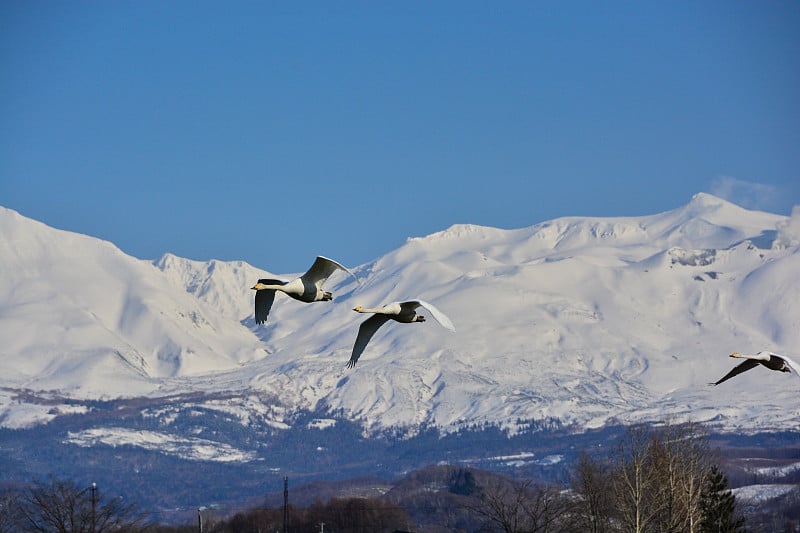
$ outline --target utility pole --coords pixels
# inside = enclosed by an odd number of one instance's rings
[[[91,486],[91,533],[96,533],[96,504],[97,500],[96,497],[96,493],[97,487],[94,481]]]
[[[284,476],[284,508],[283,519],[284,517],[283,533],[288,533],[288,476]]]

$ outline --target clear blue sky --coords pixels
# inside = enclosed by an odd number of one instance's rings
[[[276,273],[302,272],[319,253],[353,266],[378,258],[413,236],[422,236],[461,222],[516,229],[560,216],[619,216],[653,214],[684,205],[696,191],[712,192],[746,206],[786,214],[800,201],[800,1],[709,1],[627,2],[567,1],[304,2],[100,1],[8,0],[0,3],[0,204],[50,225],[108,239],[133,256],[152,260],[167,252],[194,259],[242,260]]]

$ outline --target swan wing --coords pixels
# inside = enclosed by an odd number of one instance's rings
[[[359,284],[360,282],[353,272],[339,263],[331,259],[318,255],[314,262],[307,272],[301,276],[301,280],[308,282],[320,287],[329,276],[338,269],[346,272],[352,276]]]
[[[747,359],[735,367],[723,377],[713,384],[718,385],[727,380],[731,378],[755,367],[760,364],[757,360],[751,359]]]
[[[369,341],[376,331],[385,323],[390,319],[387,315],[379,314],[375,314],[360,324],[359,330],[352,352],[351,357],[347,364],[348,369],[354,367],[357,361],[363,352]]]
[[[275,298],[276,289],[264,289],[256,291],[255,300],[255,320],[257,324],[262,324],[266,322]],[[262,279],[258,282],[270,285],[284,285],[286,284],[283,280],[267,279]]]
[[[783,360],[786,364],[786,365],[790,367],[794,374],[800,377],[800,363],[799,363],[788,357],[780,354],[771,353],[771,355],[779,358]]]
[[[442,312],[437,308],[431,304],[425,301],[421,300],[413,300],[413,302],[427,309],[436,320],[438,322],[444,327],[449,330],[455,332],[455,328],[451,320]]]

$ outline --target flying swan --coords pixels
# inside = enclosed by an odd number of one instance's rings
[[[761,351],[755,354],[746,354],[734,353],[729,356],[733,358],[743,358],[745,360],[734,368],[719,380],[712,385],[718,385],[727,380],[735,376],[753,368],[760,364],[771,370],[786,372],[793,372],[800,377],[800,365],[796,362],[785,356],[765,351]]]
[[[255,320],[258,325],[266,322],[274,300],[276,291],[280,291],[297,300],[308,303],[320,301],[330,301],[333,297],[331,293],[323,290],[322,285],[337,269],[345,271],[360,283],[357,277],[348,269],[334,260],[321,256],[317,256],[313,264],[305,274],[291,281],[276,279],[259,279],[252,289],[256,291],[255,300]]]
[[[428,310],[431,314],[442,326],[451,331],[455,331],[455,327],[447,316],[430,303],[418,299],[391,303],[379,308],[373,309],[356,306],[353,310],[360,313],[373,313],[373,316],[367,319],[361,324],[353,349],[351,357],[347,364],[347,368],[353,368],[373,335],[382,325],[391,319],[402,323],[425,322],[425,316],[416,314],[416,309],[421,306]]]

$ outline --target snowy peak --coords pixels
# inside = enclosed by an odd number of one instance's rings
[[[507,230],[467,224],[454,225],[446,230],[424,237],[409,239],[405,245],[381,259],[383,268],[422,261],[442,261],[464,271],[503,266],[519,265],[542,260],[557,260],[578,254],[593,262],[615,262],[610,256],[639,261],[672,247],[688,249],[726,249],[748,240],[763,248],[770,248],[775,240],[776,228],[785,222],[785,217],[746,210],[709,194],[699,193],[687,205],[662,214],[640,217],[597,218],[563,217],[521,229]]]
[[[704,193],[699,193],[685,206],[656,216],[645,217],[644,222],[651,236],[672,245],[687,248],[727,248],[746,240],[756,241],[767,247],[771,246],[776,226],[784,217],[767,213],[747,210],[714,196]]]
[[[228,319],[241,322],[253,314],[253,292],[250,288],[260,278],[277,276],[256,268],[242,261],[227,262],[215,260],[204,262],[181,258],[171,254],[166,254],[152,264],[159,268],[176,288],[186,291],[215,309]]]
[[[692,196],[691,200],[682,209],[686,211],[694,212],[698,214],[710,211],[717,211],[721,209],[743,212],[748,212],[745,209],[723,199],[708,193],[700,192]]]

